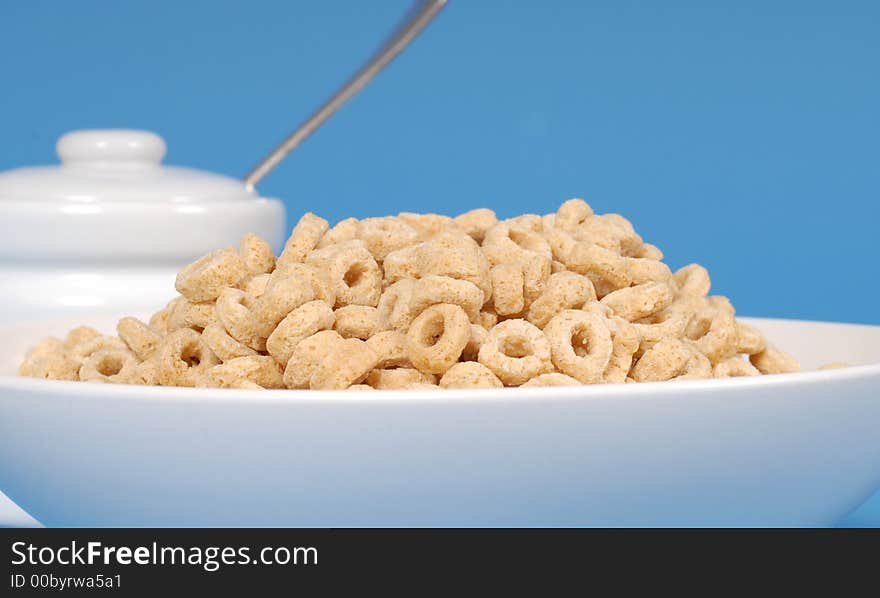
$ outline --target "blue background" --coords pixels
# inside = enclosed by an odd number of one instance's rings
[[[331,220],[412,210],[455,213],[486,204],[503,216],[524,212],[546,213],[571,196],[583,196],[599,211],[618,211],[632,219],[643,236],[663,248],[673,267],[697,260],[711,270],[716,291],[730,295],[741,314],[880,323],[877,247],[880,78],[880,2],[745,0],[722,2],[632,2],[453,0],[416,44],[262,183],[260,192],[286,200],[291,219],[310,209]],[[170,148],[166,161],[241,176],[364,60],[409,4],[406,0],[215,1],[3,1],[0,5],[0,168],[53,162],[55,138],[67,130],[90,127],[150,128],[164,136]],[[850,522],[880,522],[880,500]]]

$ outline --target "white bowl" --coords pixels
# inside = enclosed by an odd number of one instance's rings
[[[244,391],[116,386],[0,377],[0,489],[46,525],[83,526],[660,526],[826,526],[836,523],[880,485],[880,327],[776,320],[753,320],[776,344],[791,350],[809,369],[834,360],[863,365],[843,369],[756,378],[631,385],[467,391],[377,392]],[[12,374],[26,347],[46,334],[64,332],[74,321],[21,326],[2,331],[1,373]],[[109,330],[112,318],[97,322]]]

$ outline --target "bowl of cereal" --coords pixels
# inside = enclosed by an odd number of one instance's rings
[[[46,525],[497,526],[631,526],[833,525],[880,486],[880,396],[880,327],[740,318],[727,298],[710,294],[709,273],[696,264],[672,271],[621,215],[596,215],[586,202],[574,198],[553,213],[498,220],[491,210],[475,210],[457,217],[411,214],[329,223],[309,213],[302,217],[277,258],[259,237],[209,253],[179,270],[173,300],[152,315],[110,313],[9,327],[0,359],[0,483],[7,494]]]

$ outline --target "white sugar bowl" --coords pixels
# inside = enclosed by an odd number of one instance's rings
[[[173,296],[176,271],[195,258],[217,248],[238,244],[243,233],[254,232],[279,249],[285,232],[285,211],[281,201],[260,197],[237,179],[204,171],[160,164],[167,148],[162,138],[152,132],[133,130],[81,130],[63,135],[56,144],[61,165],[20,168],[0,173],[0,294],[3,302],[0,323],[5,323],[90,312],[117,313],[154,312]]]

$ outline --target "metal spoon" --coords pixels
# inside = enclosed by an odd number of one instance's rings
[[[278,164],[295,148],[359,91],[379,72],[407,47],[410,43],[446,4],[446,0],[418,0],[373,57],[307,119],[254,167],[243,179],[247,190],[253,190],[255,185]]]

